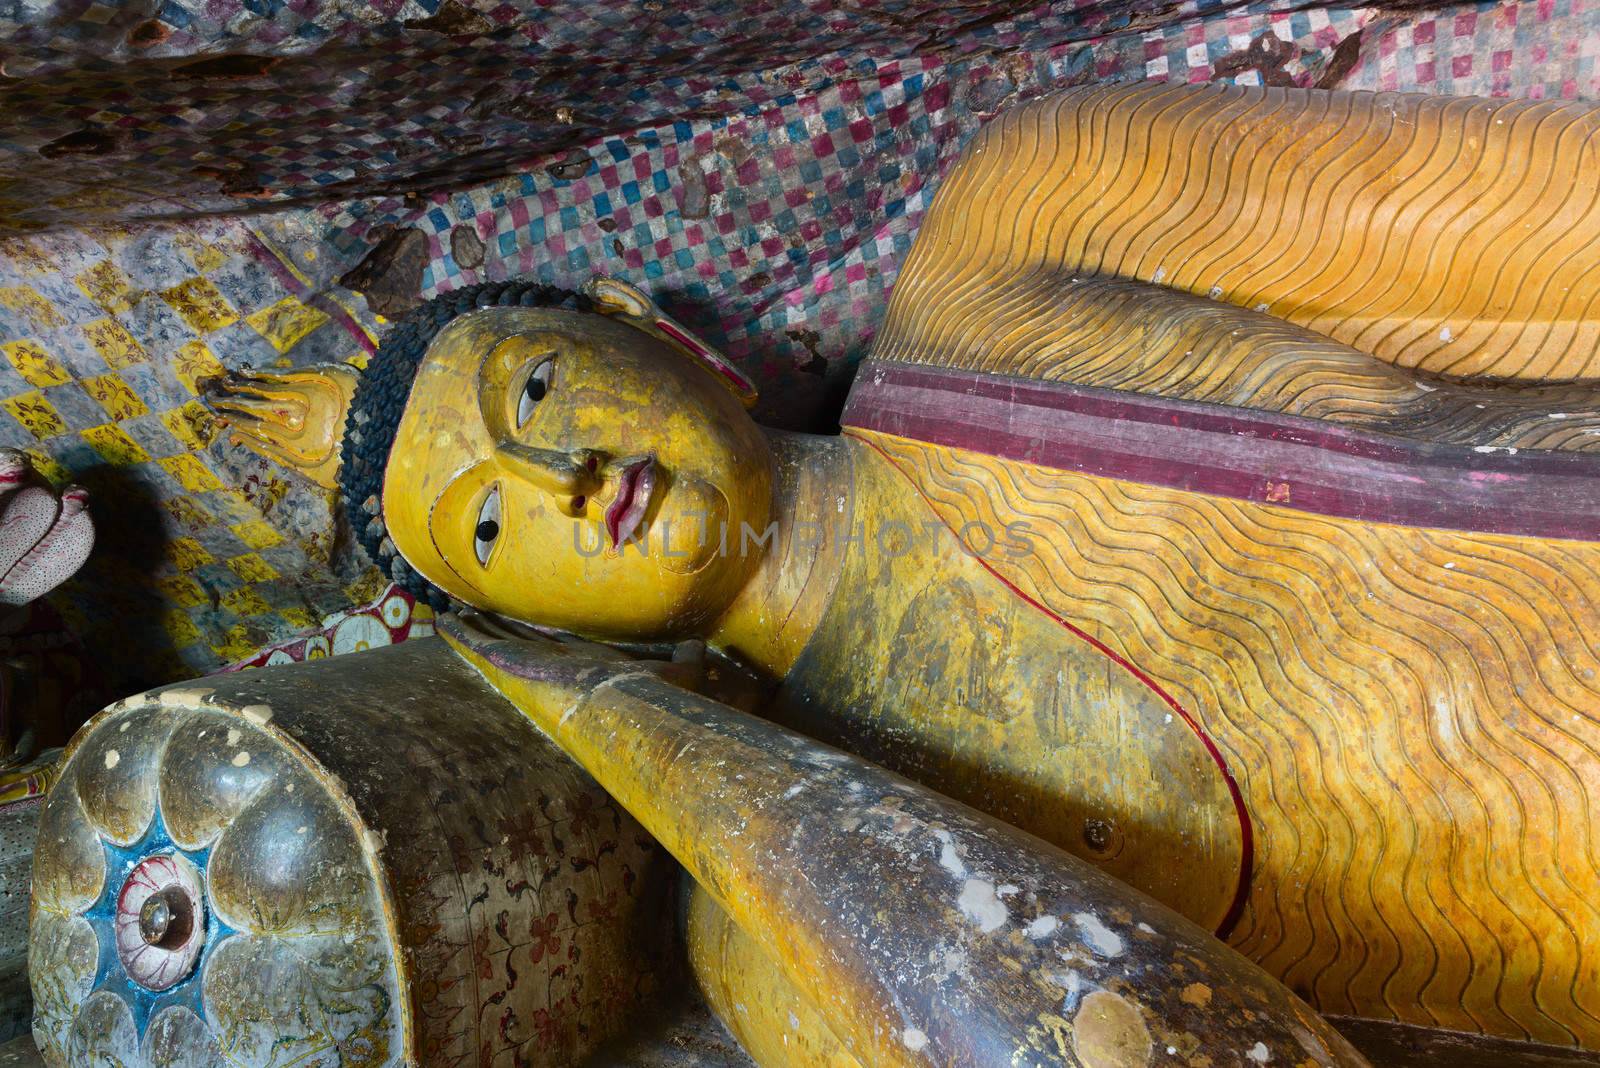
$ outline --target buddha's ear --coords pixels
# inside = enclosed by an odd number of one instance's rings
[[[643,291],[627,283],[607,277],[595,277],[581,288],[602,313],[621,319],[662,340],[694,359],[709,370],[737,396],[746,409],[754,407],[758,398],[756,387],[720,352],[667,314]]]
[[[347,415],[359,376],[357,369],[347,364],[310,365],[281,373],[251,370],[231,371],[202,383],[202,401],[234,434],[234,441],[282,465],[297,471],[323,487],[335,488]]]

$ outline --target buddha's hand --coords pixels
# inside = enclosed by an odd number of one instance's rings
[[[341,444],[347,413],[359,376],[357,369],[344,363],[308,366],[285,372],[231,371],[203,382],[202,400],[232,432],[234,442],[297,471],[324,488],[336,488]]]
[[[12,449],[0,449],[0,605],[21,606],[49,592],[76,572],[86,560],[94,541],[94,527],[86,509],[88,493],[82,487],[70,486],[58,493],[36,482],[26,456]]]

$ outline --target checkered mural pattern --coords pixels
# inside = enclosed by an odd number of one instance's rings
[[[1374,20],[1363,46],[1363,63],[1346,84],[1353,89],[1424,91],[1442,94],[1593,99],[1600,96],[1600,79],[1595,62],[1600,52],[1600,5],[1579,0],[1540,0],[1536,3],[1477,5],[1449,9],[1423,17],[1387,17]]]
[[[732,10],[712,3],[692,16],[663,11],[679,32],[641,50],[634,79],[604,57],[585,68],[584,110],[538,117],[582,133],[601,110],[614,133],[567,139],[526,165],[511,167],[466,105],[428,104],[469,71],[481,118],[499,108],[481,33],[446,34],[434,52],[396,45],[377,69],[422,93],[408,106],[397,96],[375,117],[336,94],[296,115],[281,83],[237,80],[222,105],[167,112],[158,130],[78,86],[103,121],[126,124],[143,160],[95,188],[93,206],[12,186],[0,194],[27,203],[33,223],[242,205],[237,195],[209,201],[181,176],[210,150],[183,127],[209,124],[253,140],[243,158],[280,191],[244,199],[255,214],[13,237],[0,251],[0,443],[26,447],[54,478],[89,482],[105,548],[63,597],[62,610],[93,645],[106,637],[144,684],[297,648],[338,626],[348,604],[388,603],[374,572],[341,535],[326,500],[302,482],[226,441],[195,401],[195,380],[220,368],[363,359],[384,324],[338,282],[393,226],[420,231],[427,245],[419,296],[521,274],[571,286],[601,272],[631,280],[731,354],[762,388],[761,418],[779,425],[825,430],[880,321],[895,276],[943,172],[981,122],[1012,102],[1063,85],[1139,78],[1506,95],[1600,97],[1591,55],[1598,13],[1573,0],[1471,5],[1422,12],[1187,3],[1159,17],[1088,6],[945,5],[922,23],[820,2],[754,10],[749,36],[714,23]],[[213,25],[198,17],[149,54],[176,57],[205,39],[292,59],[354,38],[365,2],[291,5]],[[605,53],[630,39],[611,5],[597,3],[540,24],[571,78],[585,48]],[[407,2],[383,9],[381,24],[476,13],[501,29],[530,14],[513,6],[455,11]],[[94,34],[77,39],[33,39],[25,51],[38,72],[77,69]],[[647,81],[668,42],[711,63],[690,75]],[[439,188],[382,190],[390,178],[449,157]],[[760,36],[777,26],[809,42],[800,61]],[[0,176],[28,140],[0,141]],[[265,211],[278,196],[305,204]]]
[[[74,225],[87,218],[164,216],[333,199],[385,189],[426,193],[496,177],[551,152],[591,143],[598,135],[733,115],[816,92],[869,66],[908,56],[947,62],[975,52],[1020,54],[1104,36],[1133,22],[1135,5],[1074,0],[1037,3],[996,0],[839,2],[835,0],[712,0],[690,5],[641,0],[171,0],[152,7],[105,0],[59,0],[45,8],[0,9],[0,46],[8,107],[0,112],[1,219],[14,228]],[[1222,10],[1221,0],[1187,0],[1190,15]]]
[[[1546,95],[1591,93],[1595,79],[1583,0],[1471,5],[1432,12],[1385,14],[1383,9],[1301,9],[1289,0],[1237,4],[1190,0],[1151,9],[1128,2],[980,0],[934,3],[923,0],[711,0],[691,5],[642,0],[170,0],[155,6],[110,0],[61,0],[0,10],[0,222],[11,230],[327,202],[387,191],[423,196],[454,191],[633,132],[719,121],[747,121],[866,78],[939,80],[944,72],[1062,60],[1062,48],[1079,55],[1101,77],[1159,76],[1208,78],[1224,56],[1245,53],[1271,25],[1273,66],[1300,84],[1336,43],[1303,24],[1325,17],[1324,28],[1371,22],[1390,53],[1362,47],[1363,68],[1372,73],[1394,57],[1386,87],[1455,92],[1512,92],[1532,78]]]
[[[267,254],[238,220],[218,220],[184,227],[12,239],[0,252],[0,442],[29,452],[37,469],[56,483],[77,482],[89,487],[98,545],[89,565],[53,599],[71,627],[93,647],[113,679],[159,680],[198,673],[243,656],[283,631],[315,626],[323,615],[376,592],[365,563],[335,560],[329,505],[308,487],[219,441],[220,429],[197,400],[198,382],[230,365],[361,358],[365,338],[351,314],[320,299],[309,302],[262,260]]]
[[[1274,54],[1287,77],[1312,85],[1328,70],[1341,43],[1359,37],[1370,18],[1368,9],[1318,9],[1189,20],[1092,42],[1000,55],[982,51],[964,59],[840,64],[825,89],[775,99],[735,117],[656,125],[564,154],[555,164],[427,199],[380,198],[349,203],[328,214],[329,227],[297,249],[349,263],[370,245],[372,231],[392,225],[417,228],[427,236],[430,261],[421,283],[426,296],[476,282],[525,275],[572,287],[597,272],[619,276],[652,291],[668,310],[725,349],[764,390],[759,418],[796,429],[825,426],[881,319],[889,289],[939,177],[980,122],[1011,102],[1057,87],[1094,80],[1213,80],[1218,62],[1266,35],[1282,44]],[[1245,84],[1262,77],[1255,69],[1232,75]],[[469,264],[457,258],[462,246],[475,252]]]

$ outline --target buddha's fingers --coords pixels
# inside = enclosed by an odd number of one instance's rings
[[[328,460],[327,450],[314,454],[306,449],[303,435],[275,420],[263,419],[242,408],[226,408],[213,403],[212,410],[230,432],[230,441],[234,444],[250,450],[286,468],[309,472],[308,465],[314,466]]]
[[[285,403],[307,404],[312,391],[325,385],[318,376],[301,374],[265,375],[248,372],[235,372],[223,381],[231,394]]]
[[[234,432],[231,436],[231,443],[248,449],[285,468],[311,474],[309,469],[328,458],[311,456],[304,452],[274,438],[249,434],[238,428],[230,427]]]
[[[233,432],[233,441],[287,468],[295,470],[327,489],[335,487],[346,410],[357,379],[356,368],[341,365],[303,369],[281,374],[234,370],[201,383],[201,396],[208,409]]]
[[[210,384],[265,397],[295,398],[305,402],[316,396],[327,393],[342,393],[352,391],[359,376],[359,370],[351,365],[336,363],[311,365],[284,371],[262,371],[252,368],[231,370],[209,380]]]
[[[295,398],[280,400],[260,399],[240,394],[208,395],[207,399],[212,410],[231,425],[272,428],[263,432],[276,432],[287,436],[299,434],[306,426],[306,411],[304,403]]]
[[[246,413],[217,411],[218,418],[230,432],[230,439],[233,443],[262,454],[280,463],[288,463],[288,435],[276,424],[264,421]]]
[[[205,379],[201,384],[202,397],[209,404],[236,402],[261,402],[304,411],[311,407],[319,392],[328,389],[328,381],[325,375],[298,372],[280,373],[262,373],[249,370],[228,370],[224,374]]]

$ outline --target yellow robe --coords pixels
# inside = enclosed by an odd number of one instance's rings
[[[985,129],[946,181],[896,289],[888,324],[858,382],[844,432],[857,443],[858,502],[874,519],[935,517],[946,532],[1026,524],[1029,552],[848,559],[823,626],[791,676],[793,716],[829,734],[815,700],[842,693],[834,736],[1097,861],[1223,933],[1321,1011],[1600,1048],[1600,655],[1600,469],[1584,455],[1600,444],[1600,410],[1589,387],[1540,382],[1595,377],[1600,218],[1591,105],[1432,100],[1254,90],[1134,88],[1071,92],[1014,110]],[[1134,438],[1116,462],[1073,458],[1070,440],[1039,461],[1021,424],[941,431],[958,402],[924,418],[907,384],[921,368],[978,372],[976,384],[1063,383],[1083,405],[1136,403],[1186,426],[1236,418],[1251,426],[1196,435],[1195,478],[1183,474],[1183,438],[1164,438],[1166,476],[1143,478]],[[1410,369],[1521,378],[1528,389],[1425,377]],[[1264,466],[1292,445],[1313,458],[1280,479]],[[1226,916],[1241,864],[1247,868],[1237,923]],[[1097,423],[1108,441],[1133,424],[1121,416]],[[1244,488],[1221,493],[1213,467]]]

